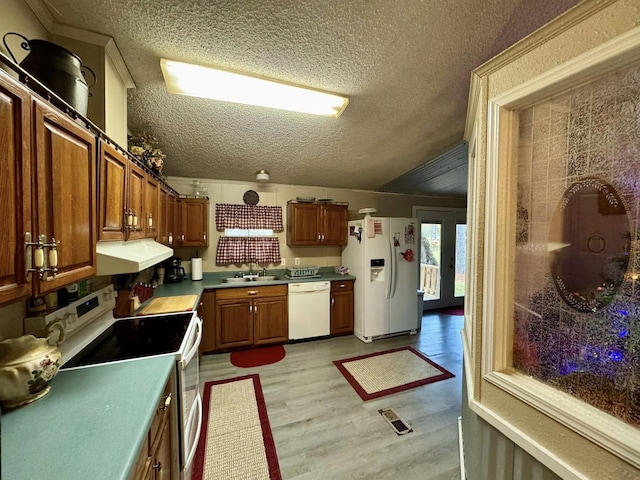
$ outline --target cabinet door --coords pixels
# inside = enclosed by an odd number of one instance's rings
[[[208,247],[208,209],[209,203],[207,199],[199,198],[181,198],[181,233],[180,246],[197,246]]]
[[[215,336],[215,290],[205,290],[202,295],[201,300],[201,304],[198,309],[198,313],[203,321],[203,331],[202,338],[199,349],[200,353],[205,353],[214,351],[216,349]]]
[[[149,238],[156,238],[157,234],[157,227],[159,218],[159,185],[156,179],[151,175],[147,173],[144,191],[144,210],[143,227],[145,232],[145,236]]]
[[[249,346],[253,344],[252,300],[223,300],[216,302],[215,325],[216,325],[215,340],[216,349],[222,349],[243,346]]]
[[[288,245],[318,245],[321,234],[320,213],[319,205],[315,204],[293,203],[289,203],[287,207],[288,213],[287,218],[287,241]]]
[[[178,199],[175,194],[169,191],[168,198],[167,233],[167,246],[174,247],[178,245],[179,225],[179,206]]]
[[[99,166],[100,170],[99,203],[99,240],[126,240],[126,223],[125,216],[127,192],[127,173],[129,160],[112,146],[100,139],[99,144]]]
[[[347,245],[348,213],[348,209],[347,205],[325,205],[321,207],[322,225],[322,232],[321,243],[327,245]]]
[[[284,342],[288,341],[288,306],[287,297],[275,297],[271,298],[265,298],[255,299],[253,304],[254,324],[254,345]]]
[[[33,232],[35,236],[44,235],[49,243],[54,238],[57,243],[58,271],[57,276],[47,275],[42,281],[35,276],[39,293],[52,291],[70,283],[95,275],[96,269],[97,216],[96,167],[97,161],[95,136],[87,130],[40,101],[34,100],[35,159],[36,171],[33,197],[36,204],[36,227]]]
[[[146,234],[145,232],[143,219],[144,215],[144,207],[146,180],[146,174],[143,169],[132,162],[129,162],[128,189],[128,208],[133,217],[133,222],[128,231],[128,239],[137,239],[144,238]]]
[[[159,203],[157,225],[157,241],[167,246],[168,241],[167,236],[168,228],[167,230],[168,207],[169,198],[168,195],[168,189],[164,186],[161,182],[159,185]]]
[[[31,295],[31,277],[26,274],[26,260],[24,250],[24,233],[32,232],[31,221],[31,175],[32,170],[30,144],[31,133],[30,96],[24,88],[5,77],[3,72],[0,76],[0,202],[4,211],[0,218],[0,243],[3,249],[0,259],[0,304]]]
[[[349,334],[353,333],[354,323],[354,305],[353,280],[349,281],[338,281],[332,282],[331,303],[331,335]]]

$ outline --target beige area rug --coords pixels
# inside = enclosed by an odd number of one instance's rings
[[[274,442],[270,427],[265,403],[258,374],[205,383],[203,399],[204,409],[203,426],[194,462],[192,480],[280,480],[281,476]]]
[[[363,400],[370,400],[427,384],[454,377],[452,373],[448,371],[411,347],[402,347],[396,349],[340,360],[333,362],[354,389]]]

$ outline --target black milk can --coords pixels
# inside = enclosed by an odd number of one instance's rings
[[[48,41],[36,39],[30,40],[18,33],[10,32],[3,36],[3,43],[15,63],[18,63],[6,42],[6,36],[15,35],[23,39],[20,46],[29,52],[19,65],[64,100],[80,114],[85,116],[87,111],[89,92],[90,87],[84,79],[85,70],[90,72],[93,77],[92,87],[96,81],[96,76],[90,68],[82,65],[81,59],[75,54],[63,47]]]

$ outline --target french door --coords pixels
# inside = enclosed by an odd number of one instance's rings
[[[414,216],[421,221],[420,264],[420,279],[419,288],[424,291],[424,310],[454,306],[460,306],[464,304],[466,251],[466,209],[442,209],[422,207],[414,207]]]

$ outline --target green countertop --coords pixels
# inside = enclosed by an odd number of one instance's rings
[[[1,477],[13,480],[31,480],[41,478],[53,480],[73,479],[112,480],[129,478],[167,380],[175,365],[174,356],[163,356],[62,371],[51,383],[51,391],[44,397],[31,404],[1,413],[1,446],[2,454]]]
[[[155,297],[161,297],[194,294],[198,295],[196,302],[194,304],[194,310],[198,306],[202,292],[205,290],[214,289],[247,287],[263,285],[280,285],[292,283],[330,281],[356,280],[356,276],[336,274],[332,268],[324,268],[319,271],[320,276],[315,278],[310,278],[290,279],[285,277],[286,271],[282,270],[268,271],[268,275],[276,275],[279,279],[263,282],[259,281],[253,282],[231,283],[224,283],[223,278],[233,276],[233,273],[227,273],[209,272],[203,274],[203,279],[199,281],[192,281],[188,275],[181,282],[175,283],[164,283],[154,289],[154,296],[150,299],[144,302],[136,311],[137,312],[143,308]]]

